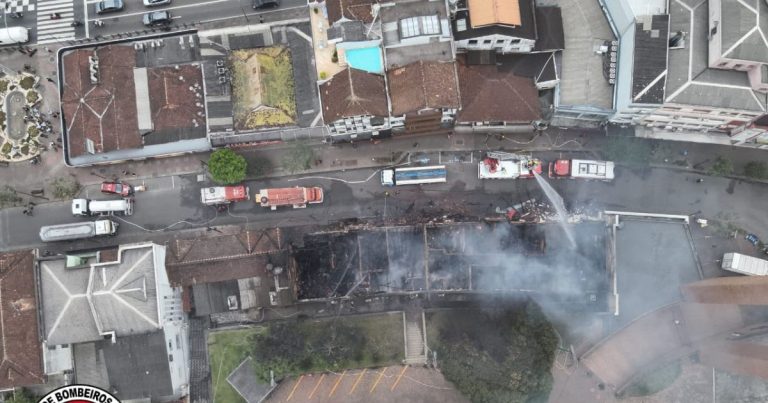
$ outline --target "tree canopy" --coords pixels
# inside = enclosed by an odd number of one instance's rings
[[[441,321],[438,336],[439,342],[434,348],[437,352],[437,362],[446,378],[473,402],[546,402],[552,385],[551,368],[557,343],[557,338],[553,328],[535,303],[527,302],[523,307],[476,311],[448,314],[450,320]]]
[[[216,182],[223,184],[232,184],[240,182],[246,177],[247,165],[245,158],[229,149],[219,149],[212,153],[208,163],[208,168],[212,178]]]

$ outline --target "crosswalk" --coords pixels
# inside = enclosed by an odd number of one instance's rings
[[[75,20],[74,15],[74,0],[38,0],[36,9],[37,11],[37,43],[42,44],[53,43],[75,39],[75,27],[71,26]],[[50,19],[55,12],[61,17],[57,19]]]

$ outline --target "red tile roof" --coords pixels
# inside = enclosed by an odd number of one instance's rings
[[[511,71],[502,71],[495,65],[466,65],[465,58],[460,56],[457,60],[461,101],[461,108],[457,117],[457,122],[478,122],[487,121],[517,123],[527,123],[540,119],[541,115],[537,91],[533,79],[517,76]]]
[[[31,251],[16,252],[0,254],[0,335],[2,358],[0,365],[0,389],[45,383],[42,361],[42,349],[38,330],[36,297],[35,292],[34,257]]]
[[[368,115],[383,117],[389,116],[384,76],[379,75],[352,68],[347,68],[335,75],[329,80],[320,85],[320,92],[325,122],[329,123],[345,117]]]
[[[135,51],[132,47],[112,45],[100,48],[96,51],[89,49],[76,50],[62,57],[63,71],[62,108],[69,141],[70,155],[75,156],[86,154],[86,138],[94,142],[95,153],[99,153],[122,149],[142,147],[142,139],[138,129],[135,89],[133,71],[136,66]],[[89,56],[98,56],[99,66],[99,85],[92,84],[90,80]]]
[[[350,20],[357,20],[369,23],[373,21],[371,6],[378,3],[376,0],[325,0],[329,22],[332,24],[338,21],[343,17]]]
[[[392,115],[397,116],[425,109],[459,108],[459,97],[455,63],[435,62],[428,62],[420,61],[387,72],[388,82],[392,104]]]

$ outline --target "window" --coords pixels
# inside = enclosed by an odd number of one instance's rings
[[[740,69],[744,66],[741,64],[735,64],[733,68],[736,69]]]
[[[519,39],[513,39],[509,42],[512,44],[518,44],[522,41]]]
[[[504,44],[505,40],[503,39],[498,39],[497,41],[496,39],[496,44]]]
[[[492,40],[491,40],[487,39],[489,40],[484,40],[483,43],[486,44],[491,44],[492,42]]]
[[[468,43],[470,45],[477,45],[478,43],[478,41],[476,40],[469,40]]]

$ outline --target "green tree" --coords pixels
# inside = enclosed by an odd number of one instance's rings
[[[62,199],[67,199],[72,198],[77,195],[81,188],[80,184],[77,180],[70,176],[62,176],[54,179],[51,184],[53,188],[53,194],[55,198]]]
[[[17,194],[14,188],[7,185],[4,185],[0,190],[0,208],[10,207],[14,205],[22,200]]]
[[[764,162],[755,161],[751,161],[745,165],[744,172],[745,176],[758,179],[768,179],[768,165]]]
[[[229,149],[220,149],[213,152],[208,162],[208,168],[213,180],[222,184],[232,184],[240,182],[246,177],[247,165],[245,158]]]
[[[7,403],[35,403],[39,399],[28,390],[21,388],[23,389],[14,390],[11,396],[4,401]]]
[[[722,156],[718,156],[709,171],[709,173],[713,175],[724,176],[730,175],[733,171],[733,166],[731,161]]]
[[[303,143],[297,142],[293,146],[288,153],[282,160],[282,164],[284,169],[293,174],[299,171],[310,169],[312,162],[314,159],[314,152],[312,148]]]
[[[438,336],[439,342],[434,347],[438,354],[438,363],[447,379],[461,392],[473,402],[546,402],[553,382],[551,372],[557,340],[554,330],[535,303],[527,302],[524,306],[490,311],[478,311],[455,318],[442,324]]]

